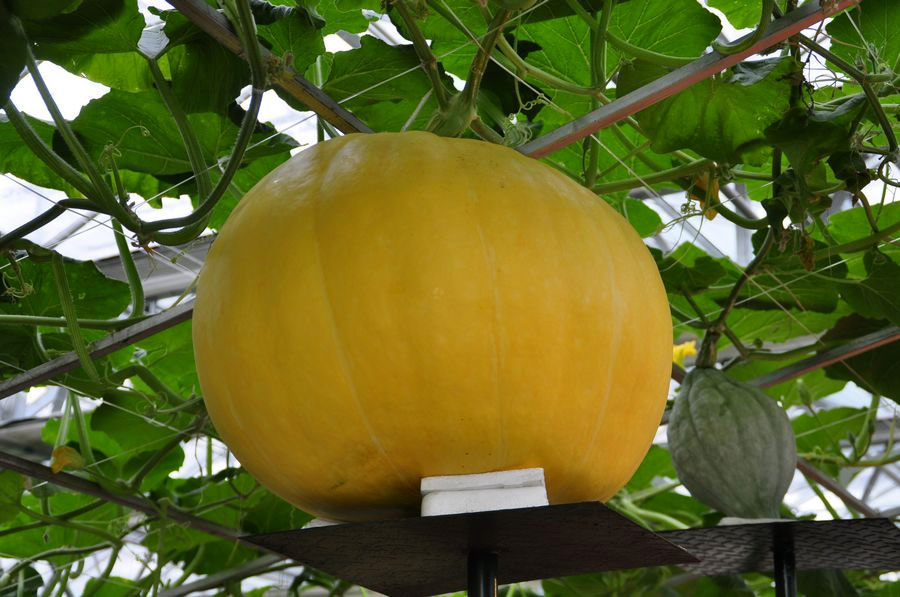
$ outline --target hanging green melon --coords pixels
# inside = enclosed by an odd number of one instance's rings
[[[793,477],[797,459],[795,440],[790,422],[783,409],[759,388],[733,379],[721,371],[711,368],[698,368],[691,371],[684,380],[669,421],[668,432],[669,449],[679,478],[695,498],[728,515],[743,518],[777,518],[781,503]]]

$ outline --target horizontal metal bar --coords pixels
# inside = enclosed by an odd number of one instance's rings
[[[825,351],[754,379],[749,382],[760,387],[767,388],[790,380],[810,372],[839,362],[893,342],[900,340],[900,327],[893,326],[859,337],[845,344]]]
[[[369,133],[373,130],[293,69],[286,65],[281,67],[284,74],[277,77],[276,84],[293,97],[304,104],[343,133],[364,132]],[[231,52],[243,57],[243,49],[239,38],[232,30],[226,18],[203,0],[166,0],[194,24],[216,40]],[[261,46],[264,63],[269,64],[280,59]]]
[[[64,472],[55,473],[49,468],[39,463],[0,451],[0,468],[15,471],[30,477],[39,479],[64,488],[122,505],[156,518],[167,518],[195,529],[228,540],[241,540],[240,532],[192,515],[170,505],[163,512],[156,504],[142,497],[124,494],[119,494],[108,491],[99,485],[83,478]],[[250,547],[261,549],[258,545],[247,543]]]
[[[772,22],[760,40],[741,52],[725,56],[714,51],[635,90],[545,135],[518,147],[520,152],[536,158],[540,158],[580,140],[603,128],[610,126],[691,86],[714,75],[767,48],[777,44],[830,16],[858,4],[861,0],[826,1],[822,2],[810,2]]]
[[[115,332],[93,343],[88,350],[92,358],[99,358],[190,319],[193,311],[193,301],[189,301]],[[11,395],[52,379],[61,374],[75,369],[80,366],[77,355],[73,351],[46,362],[4,382],[0,382],[0,400]]]

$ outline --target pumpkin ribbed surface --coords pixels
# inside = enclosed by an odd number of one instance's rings
[[[200,278],[193,327],[197,365],[207,407],[215,427],[246,469],[281,497],[312,513],[342,521],[405,516],[417,512],[419,480],[424,476],[474,473],[528,467],[544,467],[551,503],[610,498],[631,476],[650,445],[665,404],[671,360],[671,324],[666,296],[653,259],[629,224],[601,199],[555,170],[510,149],[478,141],[442,138],[426,133],[348,135],[316,145],[278,167],[246,194],[214,243]]]
[[[688,373],[681,387],[669,421],[668,431],[669,449],[679,478],[695,498],[728,515],[745,518],[778,518],[781,502],[792,481],[797,460],[795,440],[790,422],[784,410],[759,388],[733,379],[721,371],[709,368],[697,368]]]

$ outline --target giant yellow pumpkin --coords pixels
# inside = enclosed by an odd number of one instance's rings
[[[543,466],[551,503],[607,499],[628,481],[649,447],[664,409],[671,363],[671,323],[666,295],[652,257],[628,223],[601,199],[557,171],[507,148],[472,140],[442,138],[426,133],[351,135],[318,144],[279,166],[247,193],[214,242],[199,281],[193,328],[197,367],[211,421],[244,467],[275,493],[310,513],[339,520],[381,519],[416,513],[419,481],[423,477]]]

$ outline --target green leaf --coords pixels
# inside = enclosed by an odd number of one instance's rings
[[[863,389],[889,398],[900,404],[900,378],[896,373],[897,363],[900,363],[900,342],[893,342],[840,362],[825,368],[826,373],[829,378],[854,382]],[[850,340],[883,329],[890,324],[886,321],[866,319],[855,314],[839,320],[836,326],[822,337],[823,342],[842,340]]]
[[[0,472],[0,523],[4,523],[16,517],[19,512],[18,505],[21,500],[24,489],[24,478],[19,473],[9,470],[4,470]]]
[[[895,73],[900,71],[900,38],[896,34],[900,27],[900,6],[893,0],[867,0],[864,5],[845,12],[839,15],[827,25],[827,32],[836,41],[832,45],[832,52],[852,63],[869,65],[870,51],[879,62]]]
[[[112,144],[117,150],[116,162],[119,167],[142,173],[165,175],[191,173],[191,167],[178,130],[165,105],[155,91],[132,93],[114,90],[102,97],[88,103],[71,125],[89,153],[97,162]],[[215,113],[189,114],[188,119],[198,140],[205,162],[212,165],[221,157],[229,154],[237,135],[238,126]],[[278,135],[269,141],[256,146],[244,156],[247,160],[287,151],[297,144],[284,135]],[[254,135],[253,141],[260,139],[260,135]]]
[[[373,37],[368,36],[361,39],[361,48],[335,54],[330,73],[323,87],[325,93],[339,102],[347,101],[358,106],[384,101],[399,102],[423,95],[430,87],[428,80],[419,67],[419,61],[412,46],[390,46]]]
[[[542,580],[541,584],[545,597],[572,597],[595,596],[615,597],[621,595],[654,594],[656,589],[660,588],[671,572],[665,568],[658,567],[623,571],[608,572]]]
[[[4,113],[0,118],[0,172],[6,172],[39,186],[67,191],[71,191],[71,186],[60,177],[33,153],[24,143]],[[51,125],[25,114],[26,119],[36,134],[48,145],[52,144],[55,128]]]
[[[170,80],[173,93],[182,109],[189,114],[204,112],[211,112],[224,115],[226,109],[235,99],[244,85],[249,82],[249,69],[246,63],[192,23],[176,10],[154,11],[165,23],[163,32],[169,40],[162,56],[157,58],[161,71]]]
[[[900,266],[879,250],[874,249],[867,252],[864,257],[864,265],[869,277],[854,284],[846,284],[841,286],[842,298],[848,302],[859,315],[871,319],[886,319],[895,325],[900,325]]]
[[[656,260],[664,283],[669,292],[679,293],[683,290],[693,292],[707,288],[725,276],[727,272],[721,260],[714,259],[705,254],[702,250],[691,244],[686,243],[681,245],[663,259],[661,252],[655,250],[651,251]]]
[[[658,213],[649,207],[644,202],[634,199],[627,199],[622,202],[621,210],[623,214],[629,222],[635,229],[641,237],[647,237],[656,235],[663,226],[662,220]]]
[[[846,385],[845,381],[829,379],[821,368],[795,379],[764,389],[767,394],[778,400],[785,409],[794,406],[800,406],[811,403],[840,391]],[[802,357],[793,360],[775,361],[757,360],[730,367],[727,372],[735,378],[743,381],[747,381],[788,366]],[[754,312],[758,314],[766,312]]]
[[[117,366],[121,367],[132,360],[147,367],[160,381],[175,391],[186,396],[199,392],[199,384],[196,371],[191,333],[191,322],[187,321],[142,340],[132,347],[123,349],[114,355]],[[134,382],[144,388],[140,380]]]
[[[682,584],[680,583],[674,587],[675,594],[696,597],[753,597],[758,594],[738,575],[718,576],[696,578]]]
[[[783,119],[766,130],[766,135],[772,144],[782,150],[788,157],[791,164],[801,176],[805,176],[819,161],[832,153],[846,151],[861,116],[868,106],[866,96],[859,96],[839,105],[836,109],[830,110],[816,109],[811,111],[805,108],[797,107],[790,109]]]
[[[103,432],[120,446],[123,454],[133,455],[142,452],[159,450],[179,430],[166,423],[155,420],[152,415],[152,404],[149,399],[145,401],[119,393],[105,396],[103,403],[91,415],[90,428],[95,431]]]
[[[20,36],[18,31],[11,21],[12,17],[5,8],[0,7],[0,53],[3,57],[0,67],[0,105],[5,105],[13,89],[17,85],[20,75],[26,64],[26,47],[25,40]]]
[[[0,588],[0,597],[37,597],[39,594],[39,590],[44,584],[42,575],[32,566],[25,566],[20,569],[16,576],[10,579],[10,583]],[[19,590],[19,578],[22,578],[22,591]]]
[[[50,263],[26,259],[18,262],[21,278],[13,268],[5,268],[0,275],[2,286],[0,294],[0,313],[20,315],[59,317],[63,315]],[[106,278],[92,261],[76,261],[66,258],[64,264],[76,313],[81,318],[112,319],[124,312],[130,301],[130,294],[126,283]]]
[[[798,453],[819,453],[832,456],[841,456],[841,442],[846,443],[850,434],[858,434],[865,420],[867,409],[858,409],[845,407],[817,411],[816,415],[807,414],[801,415],[792,420],[792,424],[795,434]],[[835,475],[840,467],[825,461],[821,461],[817,464],[830,474]]]
[[[854,241],[871,235],[872,231],[863,207],[858,207],[833,214],[828,219],[828,229],[835,242],[840,244]],[[877,225],[881,228],[886,228],[900,221],[900,202],[895,202],[882,205],[873,205],[872,210]]]
[[[325,20],[325,26],[321,33],[325,35],[343,30],[352,33],[360,33],[366,30],[371,19],[363,15],[363,8],[378,13],[383,11],[380,0],[320,0],[316,5],[316,10]],[[305,1],[297,1],[298,5],[303,5]]]
[[[118,471],[124,463],[121,459],[116,458],[122,451],[122,447],[106,433],[92,427],[92,419],[93,413],[84,413],[89,440],[96,460],[113,459],[106,461],[114,464],[112,468],[104,468],[104,472],[109,472],[114,477],[118,475]],[[47,420],[42,429],[41,436],[43,442],[50,446],[55,446],[59,434],[61,423],[60,419],[56,418]],[[76,424],[70,424],[67,431],[67,435],[60,443],[66,445],[79,446],[79,436]]]
[[[420,67],[418,59],[411,45],[399,46],[390,46],[372,36],[362,37],[360,49],[335,54],[329,75],[323,87],[325,93],[348,108],[375,130],[397,130],[414,112],[419,102],[431,88],[428,78]]]
[[[677,479],[677,474],[672,463],[671,457],[669,453],[664,447],[653,444],[638,469],[629,481],[626,487],[629,491],[634,491],[647,488],[652,486],[654,479],[661,477],[671,479]]]
[[[90,594],[94,597],[127,597],[141,593],[140,592],[141,585],[134,581],[126,578],[111,576],[107,578],[93,578],[89,579],[85,586],[85,594]]]
[[[301,528],[312,519],[312,516],[294,507],[280,498],[265,490],[263,497],[252,507],[248,509],[241,520],[241,529],[248,534],[257,534]]]
[[[43,0],[36,2],[33,0],[8,0],[7,4],[10,11],[21,19],[32,20],[44,19],[54,17],[62,13],[73,12],[82,2],[82,0]]]
[[[92,0],[82,3],[72,12],[61,14],[52,18],[24,22],[28,36],[36,45],[36,57],[50,60],[75,74],[109,86],[129,89],[149,87],[149,75],[143,60],[135,51],[145,25],[136,3],[123,0]]]
[[[736,163],[758,159],[757,151],[765,141],[765,132],[768,127],[781,120],[789,107],[791,77],[794,67],[791,60],[779,58],[739,64],[724,76],[704,80],[666,100],[643,110],[636,115],[638,121],[651,137],[653,150],[662,153],[680,149],[691,149],[705,157],[723,162]],[[616,93],[621,96],[664,75],[666,71],[661,67],[637,61],[621,70]]]
[[[814,571],[800,571],[797,575],[797,582],[798,590],[804,595],[830,595],[844,597],[853,597],[859,594],[856,589],[844,573],[838,570],[816,570]]]
[[[5,557],[18,558],[31,557],[52,549],[63,547],[80,547],[93,546],[105,543],[106,540],[91,533],[57,525],[49,525],[0,536],[0,551]],[[124,531],[128,523],[128,513],[123,513],[121,507],[115,504],[107,503],[82,515],[71,519],[81,524],[101,530],[117,533]],[[48,503],[50,515],[59,516],[78,509],[96,500],[93,496],[66,492],[58,492],[49,496]],[[39,513],[43,507],[39,499],[26,493],[22,499],[22,505]],[[11,528],[33,523],[35,519],[25,514],[21,513],[3,527]],[[61,556],[54,559],[57,564],[73,561],[81,556]]]
[[[690,57],[700,56],[721,31],[721,23],[717,17],[705,9],[695,0],[632,0],[628,2],[616,5],[612,13],[609,26],[610,33],[638,47],[669,56]],[[608,73],[615,64],[607,64]]]
[[[314,19],[309,12],[298,7],[292,7],[286,15],[270,24],[258,24],[259,35],[270,45],[269,49],[278,57],[291,56],[291,64],[297,71],[302,72],[315,61],[316,57],[326,51],[320,30],[324,24],[323,21]]]
[[[761,6],[762,0],[755,0],[751,2],[744,0],[708,0],[709,6],[717,9],[724,13],[730,24],[737,29],[754,28],[758,25],[761,13]]]

